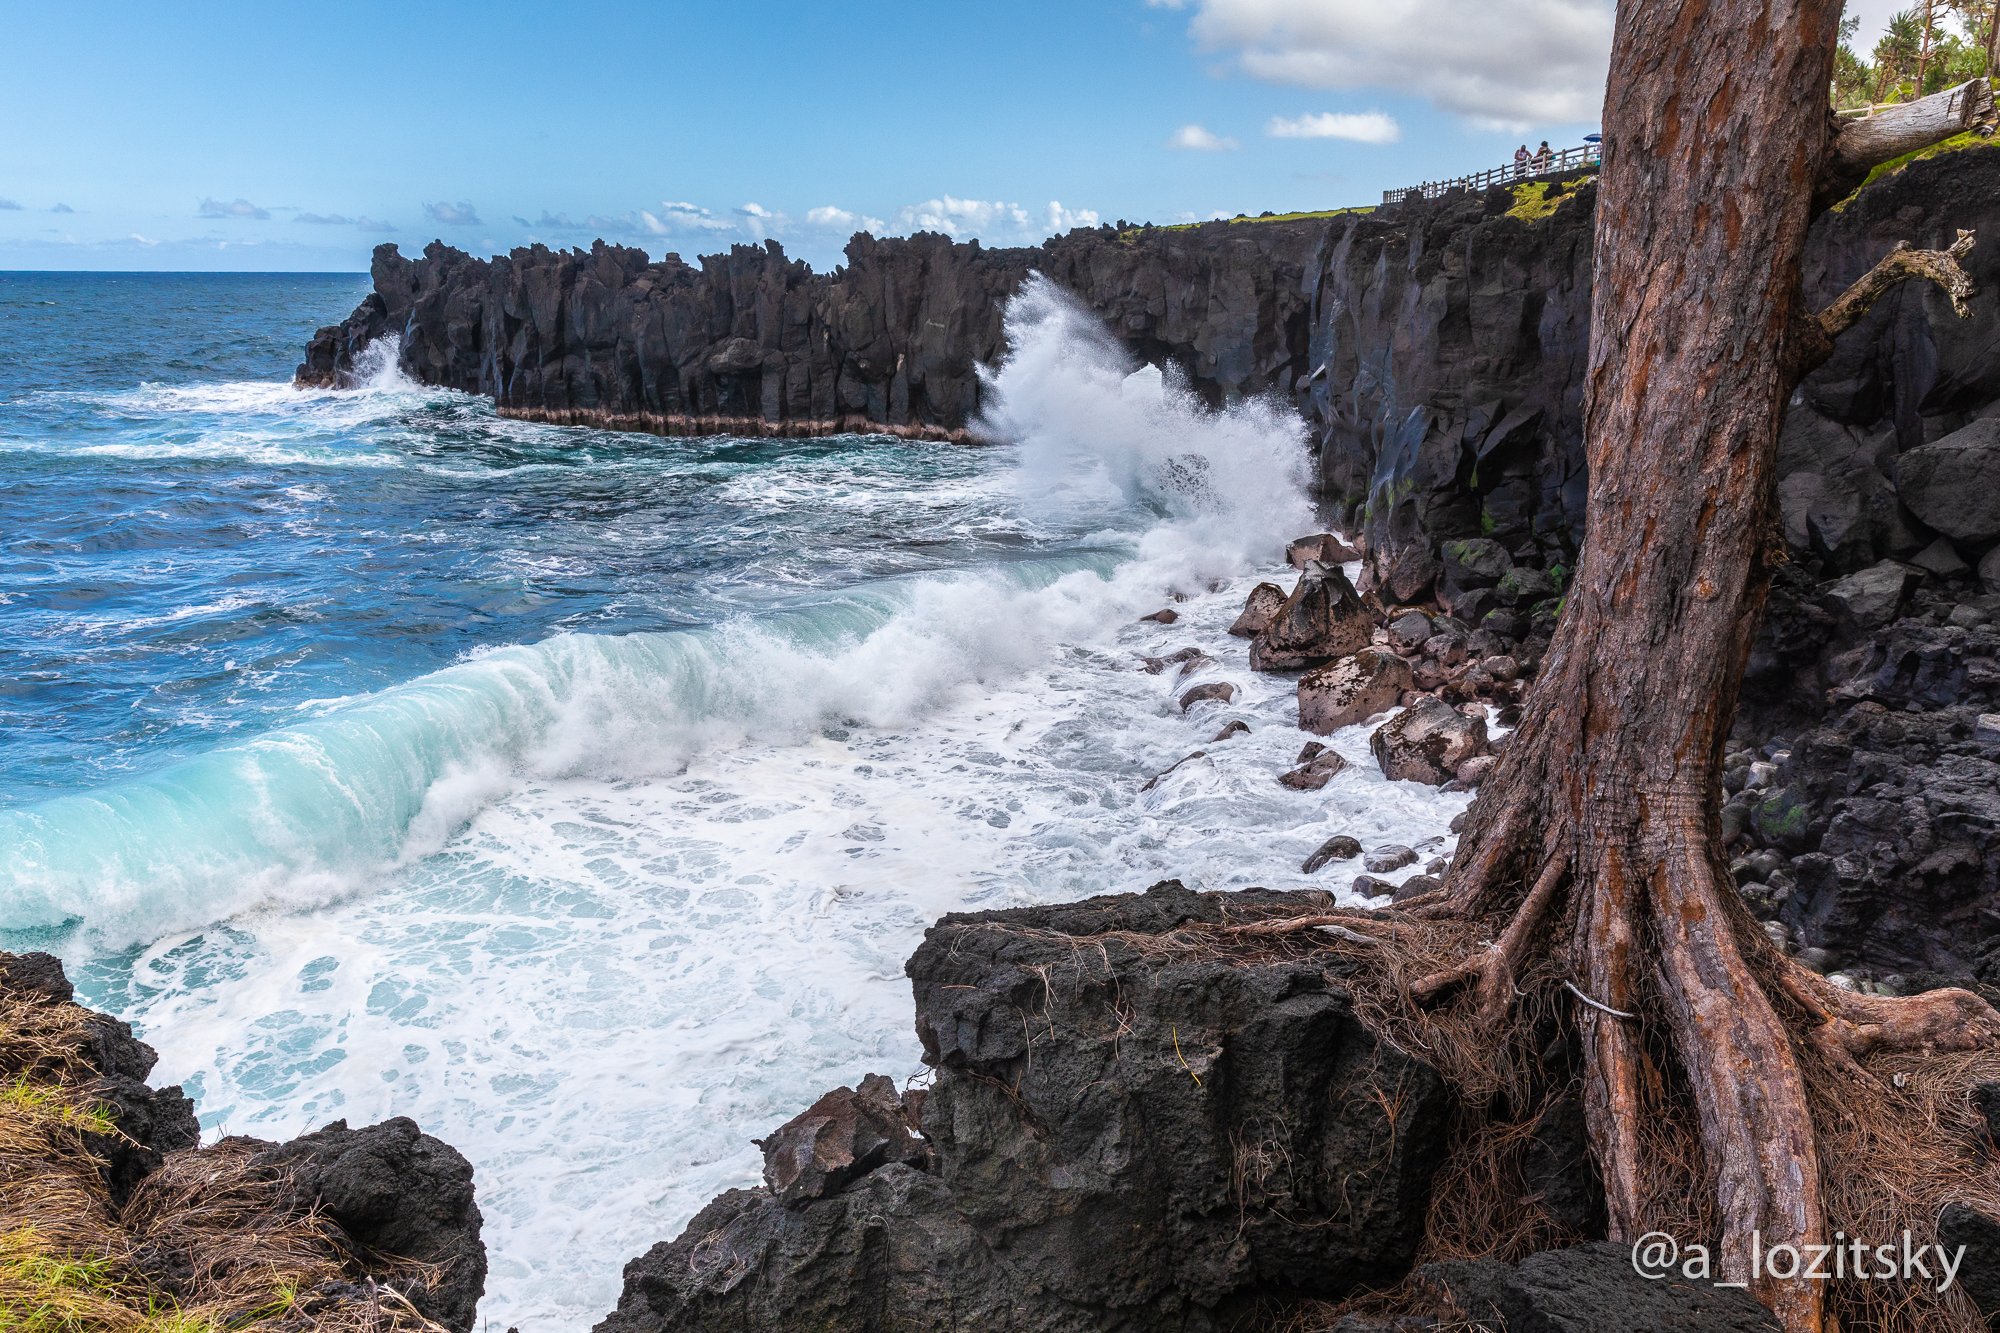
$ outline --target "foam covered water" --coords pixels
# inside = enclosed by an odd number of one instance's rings
[[[430,592],[499,580],[526,602],[470,638],[408,632],[391,653],[330,652],[309,672],[277,666],[261,695],[150,661],[176,694],[155,745],[112,726],[67,738],[90,779],[0,809],[0,944],[50,943],[67,955],[87,996],[133,1020],[198,1099],[209,1129],[281,1138],[335,1119],[412,1115],[475,1160],[493,1267],[483,1316],[499,1327],[585,1328],[612,1305],[623,1260],[677,1231],[708,1196],[758,1175],[750,1140],[837,1083],[920,1071],[902,962],[938,914],[1134,889],[1171,875],[1203,888],[1298,884],[1301,860],[1332,833],[1434,846],[1463,799],[1379,778],[1359,727],[1332,740],[1355,763],[1318,794],[1277,784],[1299,747],[1290,679],[1254,675],[1226,626],[1287,539],[1309,526],[1298,424],[1260,404],[1210,413],[1158,373],[1139,369],[1061,293],[1037,281],[1009,310],[1010,357],[989,379],[991,449],[843,442],[649,441],[501,422],[470,401],[382,380],[364,394],[284,397],[235,384],[138,391],[119,465],[156,484],[186,457],[148,449],[189,415],[201,422],[180,448],[236,449],[201,483],[377,496],[368,523],[307,532],[399,550],[400,593],[359,586],[314,608],[323,641],[358,646],[378,623],[418,616]],[[204,651],[265,636],[256,599],[217,574],[154,606],[74,607],[33,586],[52,665],[106,637],[141,656],[193,628]],[[1142,671],[1139,661],[1189,645],[1218,659],[1185,679]],[[1202,679],[1233,680],[1238,699],[1179,712],[1176,696]],[[463,564],[452,579],[408,575],[428,538]],[[429,505],[470,489],[488,501],[443,524]],[[1176,625],[1138,620],[1175,598]],[[282,519],[258,530],[283,561]],[[76,447],[59,437],[5,459]],[[1232,716],[1252,732],[1211,744]]]

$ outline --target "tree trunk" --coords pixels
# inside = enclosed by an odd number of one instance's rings
[[[1534,950],[1566,959],[1579,995],[1588,1127],[1605,1182],[1612,1238],[1635,1239],[1660,1211],[1659,1167],[1642,1146],[1667,1057],[1691,1100],[1705,1179],[1718,1232],[1716,1240],[1718,1278],[1746,1284],[1795,1333],[1826,1328],[1820,1283],[1778,1281],[1751,1271],[1750,1244],[1820,1244],[1829,1231],[1804,1056],[1853,1025],[1777,951],[1737,898],[1720,840],[1722,756],[1773,565],[1785,558],[1774,517],[1777,440],[1788,395],[1853,310],[1823,322],[1802,307],[1801,263],[1808,227],[1836,156],[1827,107],[1842,0],[1620,0],[1604,122],[1586,422],[1590,482],[1584,548],[1562,618],[1522,725],[1481,793],[1444,890],[1417,910],[1456,917],[1513,913],[1513,923],[1475,963],[1419,985],[1426,996],[1478,975],[1483,1007],[1505,1011],[1523,960]],[[1848,141],[1837,170],[1865,172],[1882,146]],[[1949,1023],[1941,1009],[1912,1016],[1920,1041],[1936,1042]],[[1982,1025],[1990,1011],[1955,992],[1946,1006]],[[1960,106],[1917,113],[1962,127]],[[1906,134],[1874,135],[1907,152]]]

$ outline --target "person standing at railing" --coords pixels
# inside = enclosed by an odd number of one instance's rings
[[[1528,173],[1530,158],[1529,150],[1524,142],[1518,147],[1514,157],[1514,168],[1516,177],[1525,177]]]
[[[1547,172],[1552,168],[1553,153],[1547,140],[1543,140],[1533,157],[1533,166],[1535,174],[1542,174]]]

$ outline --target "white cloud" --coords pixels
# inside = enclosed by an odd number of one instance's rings
[[[1361,113],[1319,113],[1289,119],[1277,116],[1268,123],[1266,131],[1271,137],[1284,138],[1339,139],[1372,144],[1386,144],[1398,142],[1401,137],[1400,127],[1394,118],[1382,112]]]
[[[1168,141],[1168,146],[1177,150],[1209,152],[1235,151],[1240,145],[1236,139],[1217,135],[1198,124],[1191,123],[1181,126]]]
[[[50,213],[59,214],[72,214],[76,211],[66,203],[59,202],[50,209]]]
[[[857,213],[835,206],[820,206],[808,210],[805,216],[808,224],[813,226],[852,231],[867,231],[878,235],[886,230],[887,224],[881,219]]]
[[[728,219],[720,217],[709,210],[689,201],[662,201],[657,212],[642,210],[636,215],[637,229],[656,235],[692,232],[720,232],[733,230],[734,226]]]
[[[1264,81],[1321,89],[1391,88],[1416,94],[1480,124],[1490,126],[1593,122],[1600,113],[1612,34],[1613,0],[1352,0],[1148,0],[1165,8],[1192,8],[1191,32],[1202,49],[1228,55],[1245,74]]]
[[[1058,201],[1050,201],[1040,221],[1019,203],[970,199],[943,195],[899,210],[899,221],[905,230],[943,232],[957,239],[977,238],[990,244],[1031,244],[1076,227],[1094,227],[1100,224],[1100,215],[1093,210],[1067,208]]]
[[[963,234],[989,234],[1002,229],[1016,233],[1030,225],[1029,215],[1017,204],[959,198],[949,195],[943,195],[901,209],[901,221],[911,229],[943,232],[955,236]]]
[[[425,213],[430,219],[442,226],[463,227],[475,227],[483,225],[473,204],[463,201],[456,203],[425,203]]]
[[[1051,201],[1048,206],[1047,221],[1049,234],[1060,234],[1079,228],[1095,228],[1101,224],[1101,217],[1096,211],[1087,209],[1073,210],[1066,208],[1058,201]]]
[[[229,219],[265,220],[270,217],[269,211],[240,197],[232,201],[225,202],[210,198],[203,198],[198,205],[197,216],[205,218]]]
[[[774,212],[755,202],[747,202],[736,210],[741,215],[752,219],[767,220],[781,219],[782,215]]]
[[[310,212],[300,212],[294,217],[295,222],[317,225],[352,227],[369,231],[395,231],[392,225],[376,221],[364,215],[352,217],[339,214],[321,214]]]

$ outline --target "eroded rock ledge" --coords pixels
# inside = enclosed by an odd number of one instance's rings
[[[1259,1328],[1327,1314],[1333,1301],[1404,1280],[1418,1256],[1434,1174],[1448,1146],[1454,1100],[1434,1070],[1373,1036],[1359,1020],[1331,957],[1222,958],[1178,947],[1169,931],[1330,902],[1325,896],[1261,891],[1203,895],[1168,881],[1142,894],[942,919],[909,963],[931,1088],[899,1096],[884,1078],[830,1095],[766,1140],[767,1186],[721,1195],[681,1235],[628,1265],[623,1299],[597,1333],[945,1333],[1122,1333]],[[1445,1264],[1423,1274],[1440,1316],[1383,1320],[1351,1315],[1296,1326],[1372,1330],[1437,1328],[1439,1318],[1506,1316],[1524,1329],[1774,1328],[1742,1294],[1636,1278],[1626,1256],[1590,1248],[1537,1255],[1524,1264]],[[1585,1231],[1594,1205],[1576,1123],[1552,1131],[1539,1168]],[[1586,1322],[1608,1310],[1639,1323]]]
[[[471,1333],[487,1270],[470,1163],[402,1117],[358,1130],[341,1121],[281,1145],[235,1135],[202,1148],[193,1105],[178,1087],[155,1089],[146,1083],[157,1056],[125,1023],[79,1006],[59,961],[47,954],[0,955],[0,1082],[15,1094],[0,1102],[0,1237],[8,1267],[0,1325],[45,1328],[146,1327],[312,1329],[320,1332]]]

